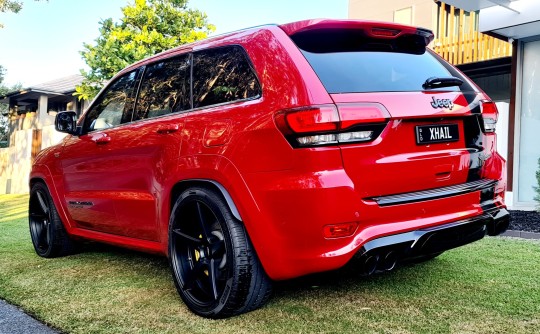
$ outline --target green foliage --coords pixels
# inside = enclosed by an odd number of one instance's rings
[[[206,14],[197,10],[187,8],[188,0],[136,0],[132,4],[122,8],[123,17],[118,23],[109,18],[100,22],[100,36],[96,39],[94,44],[85,43],[81,55],[91,70],[87,71],[81,71],[85,79],[81,85],[77,87],[75,95],[82,99],[88,100],[94,97],[106,81],[123,68],[137,61],[173,47],[203,39],[211,32],[215,30],[214,26],[208,23]]]
[[[4,104],[0,104],[0,148],[6,146],[8,137],[9,129],[9,121],[8,117],[4,116],[8,110],[8,105]],[[0,13],[4,13],[8,12],[17,13],[22,9],[22,1],[10,0],[0,0]],[[6,86],[3,82],[4,78],[6,72],[4,67],[0,65],[0,96],[1,96],[7,93],[21,88],[20,84],[10,87]],[[0,22],[0,28],[3,28],[3,24]]]
[[[3,82],[5,74],[5,72],[6,72],[4,67],[0,65],[0,95],[4,94],[3,87],[4,87]]]
[[[7,113],[8,105],[2,103],[0,106],[0,148],[6,146],[8,134],[8,118],[3,115]],[[0,65],[0,96],[4,95],[10,91],[8,87],[3,84],[4,77],[5,75],[5,71],[4,67]]]
[[[22,9],[22,1],[10,0],[0,0],[0,13],[4,13],[8,12],[17,13]],[[0,22],[0,28],[3,28],[3,26]],[[39,0],[34,0],[37,1],[41,1]]]
[[[7,116],[3,116],[8,113],[8,105],[0,102],[0,148],[7,145],[8,136],[9,132],[9,120]],[[4,67],[0,65],[0,97],[10,92],[22,89],[22,85],[19,83],[15,85],[10,87],[5,85],[3,82],[6,71]]]
[[[9,12],[18,13],[22,8],[22,3],[18,1],[2,0],[0,0],[0,13],[4,13]],[[4,27],[2,23],[0,23],[0,28]]]
[[[5,12],[9,12],[18,13],[22,8],[22,2],[18,1],[6,0],[0,0],[0,12],[5,13]]]
[[[7,117],[3,115],[0,115],[0,148],[4,148],[8,146],[8,135],[9,131],[8,130],[8,126],[9,122]]]

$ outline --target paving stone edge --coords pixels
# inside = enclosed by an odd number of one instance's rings
[[[507,231],[499,235],[502,236],[513,237],[517,237],[525,239],[540,239],[540,233],[523,231],[515,230],[507,230]]]

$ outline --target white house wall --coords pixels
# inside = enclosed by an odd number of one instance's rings
[[[517,173],[514,178],[514,198],[518,205],[534,207],[533,198],[535,194],[533,187],[537,186],[535,173],[538,169],[538,160],[540,157],[540,86],[540,41],[534,41],[532,42],[522,43],[521,55],[519,63],[520,83],[516,98],[519,102],[519,108],[516,108],[516,120],[519,131],[516,131],[516,145],[515,149],[517,160],[515,164]]]
[[[15,194],[27,193],[29,191],[28,186],[29,174],[31,169],[32,151],[33,129],[15,131],[12,135],[14,142],[14,146],[0,149],[0,194],[10,193]],[[54,128],[54,124],[42,128],[42,149],[49,147],[58,143],[65,137],[65,134],[57,132]]]
[[[486,32],[491,31],[514,39],[530,37],[536,35],[540,32],[540,0],[520,0],[512,1],[508,6],[516,11],[513,11],[500,6],[495,6],[480,10],[479,29],[482,32]]]
[[[498,121],[496,126],[497,140],[497,150],[502,157],[506,160],[508,159],[507,155],[508,151],[508,133],[509,111],[509,102],[495,102],[499,112],[499,116]]]
[[[56,131],[54,125],[51,125],[43,127],[42,132],[42,149],[55,145],[61,142],[62,140],[66,135],[67,134]]]
[[[15,146],[0,149],[0,161],[1,165],[0,186],[0,194],[10,193],[15,194],[28,193],[28,178],[31,166],[31,157],[33,133],[32,129],[20,130],[15,132],[12,137],[15,142]]]

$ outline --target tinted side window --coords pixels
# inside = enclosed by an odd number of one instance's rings
[[[85,132],[96,130],[104,129],[115,126],[130,120],[134,99],[133,89],[135,85],[137,71],[133,71],[121,77],[108,87],[106,91],[102,93],[90,111],[85,115],[84,128]]]
[[[194,53],[193,58],[193,107],[195,108],[232,101],[258,97],[261,93],[260,86],[256,76],[252,69],[246,53],[240,46],[230,46],[207,50]]]
[[[185,55],[178,57],[165,60],[147,67],[144,76],[141,86],[134,118],[136,120],[155,117],[171,113],[190,109],[190,88],[189,84],[190,74],[190,68],[189,55]]]

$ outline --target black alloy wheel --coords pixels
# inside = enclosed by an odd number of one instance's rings
[[[51,214],[50,207],[48,203],[46,195],[42,189],[37,189],[30,198],[30,205],[29,220],[31,236],[37,253],[41,255],[47,252],[50,247],[51,223]]]
[[[73,251],[74,244],[67,234],[59,217],[53,201],[47,188],[43,183],[39,182],[33,185],[30,192],[29,207],[29,226],[32,242],[35,250],[38,255],[47,258],[61,256],[69,254]]]
[[[173,209],[169,229],[169,257],[175,284],[180,295],[186,304],[194,313],[211,318],[223,318],[252,310],[264,304],[271,294],[271,283],[260,264],[245,232],[243,225],[234,218],[220,195],[207,188],[191,188],[180,195]]]
[[[203,201],[194,200],[184,206],[184,213],[191,223],[184,226],[177,226],[172,230],[173,252],[175,269],[182,274],[179,278],[183,288],[192,301],[202,306],[215,302],[224,290],[231,261],[227,261],[227,253],[222,230],[214,213]]]

